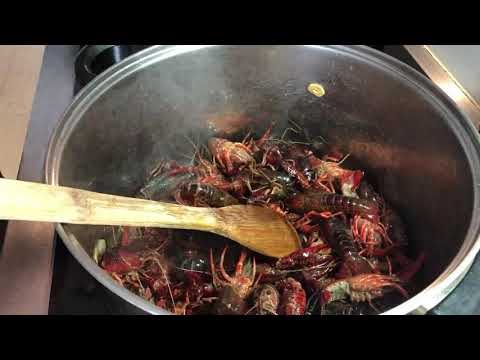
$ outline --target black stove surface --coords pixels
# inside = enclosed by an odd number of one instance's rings
[[[113,293],[105,287],[86,271],[67,249],[58,235],[56,235],[53,275],[49,310],[49,314],[70,315],[140,315],[147,313],[140,310]],[[476,295],[480,291],[477,280],[480,275],[480,258],[478,258],[462,283],[455,291],[430,313],[435,314],[480,314],[480,296]],[[422,70],[401,46],[392,46],[374,45],[373,47],[390,55],[408,64],[424,74]],[[78,82],[74,85],[76,94],[82,87]]]

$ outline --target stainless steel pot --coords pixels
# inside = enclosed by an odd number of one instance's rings
[[[469,121],[441,91],[427,79],[407,66],[374,50],[359,46],[157,46],[145,50],[125,60],[104,72],[79,93],[65,113],[52,138],[46,162],[46,181],[51,183],[122,195],[132,195],[143,182],[146,174],[160,158],[180,159],[180,154],[191,152],[185,135],[202,139],[208,136],[206,121],[209,117],[229,112],[243,113],[268,122],[275,119],[280,129],[291,118],[308,130],[312,136],[320,135],[330,143],[350,152],[389,201],[401,212],[407,223],[411,241],[411,256],[424,249],[429,256],[417,279],[420,291],[407,301],[383,314],[425,313],[448,295],[461,280],[471,265],[480,248],[479,233],[480,147],[479,136]],[[109,289],[134,305],[152,314],[168,314],[117,285],[90,257],[94,240],[109,233],[105,228],[59,225],[57,229],[66,246],[87,271]],[[327,93],[322,97],[314,96],[306,90],[310,83],[321,83]]]

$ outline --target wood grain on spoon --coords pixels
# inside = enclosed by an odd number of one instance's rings
[[[0,219],[96,225],[116,225],[197,230],[215,233],[227,237],[252,250],[264,255],[274,257],[282,257],[300,248],[298,235],[291,225],[280,215],[269,209],[255,206],[237,205],[220,208],[200,208],[97,193],[78,189],[14,180],[0,179]]]

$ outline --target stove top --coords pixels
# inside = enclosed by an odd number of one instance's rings
[[[57,234],[55,236],[55,249],[53,273],[49,309],[49,314],[93,314],[100,315],[104,314],[117,315],[140,315],[146,313],[120,298],[102,285],[83,268],[70,253]],[[429,314],[480,314],[480,299],[478,286],[475,281],[480,277],[480,260],[478,259],[460,286],[445,300]],[[79,68],[94,67],[94,72],[99,73],[109,66],[142,49],[142,47],[137,48],[117,46],[115,50],[112,45],[108,47],[109,57],[106,53],[91,67],[92,62],[89,58],[90,64]],[[373,47],[407,63],[425,75],[422,69],[418,65],[401,46],[393,46],[373,45]],[[79,66],[77,62],[77,77],[74,87],[74,93],[78,92],[87,82],[93,78],[92,74],[78,73]],[[97,55],[102,52],[98,48],[89,50]],[[85,61],[85,48],[84,51],[84,59],[77,55],[77,60]]]

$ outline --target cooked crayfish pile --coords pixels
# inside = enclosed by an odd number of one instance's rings
[[[271,126],[256,139],[248,134],[241,143],[218,137],[211,137],[203,151],[196,151],[192,162],[183,166],[174,161],[163,161],[150,173],[145,185],[139,190],[138,197],[201,207],[220,207],[235,204],[250,204],[269,208],[285,217],[300,234],[303,248],[283,258],[273,259],[254,253],[231,242],[214,239],[209,243],[197,237],[215,237],[192,231],[119,227],[112,230],[115,241],[100,240],[94,250],[94,258],[119,284],[147,300],[175,314],[289,315],[334,314],[367,314],[380,312],[408,297],[408,285],[424,261],[423,253],[414,260],[406,256],[408,241],[405,226],[397,213],[374,189],[366,180],[363,171],[345,168],[345,157],[336,150],[320,150],[308,142],[292,141],[274,137]]]

